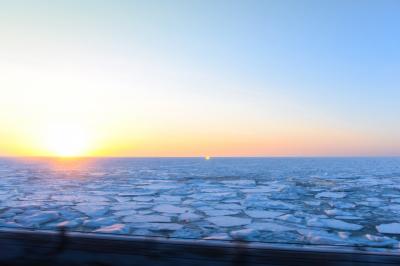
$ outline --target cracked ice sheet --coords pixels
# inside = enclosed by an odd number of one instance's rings
[[[375,159],[371,162],[366,159],[254,159],[217,159],[207,162],[197,159],[100,159],[87,169],[54,169],[45,161],[29,162],[0,159],[0,226],[16,227],[55,228],[61,225],[73,230],[104,233],[158,235],[188,238],[219,239],[244,238],[252,241],[275,240],[280,242],[296,239],[302,243],[316,243],[333,244],[337,243],[360,244],[393,247],[399,246],[400,226],[396,223],[400,219],[399,172],[400,159]]]

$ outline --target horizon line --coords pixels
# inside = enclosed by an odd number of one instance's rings
[[[0,158],[32,158],[55,159],[115,159],[155,159],[159,158],[160,159],[164,158],[166,159],[171,158],[171,159],[200,158],[210,157],[211,158],[254,158],[400,158],[400,155],[272,155],[248,156],[244,155],[220,156],[210,156],[206,155],[202,156],[144,156],[52,156],[30,155],[16,155],[10,156],[4,155],[0,155]]]

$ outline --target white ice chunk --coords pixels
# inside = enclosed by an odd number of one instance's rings
[[[128,216],[122,219],[124,221],[122,222],[131,223],[139,223],[144,222],[142,223],[151,222],[164,222],[166,223],[171,221],[171,218],[166,216],[158,215],[141,215],[137,214],[139,215],[134,215]]]
[[[236,204],[216,204],[212,206],[215,207],[213,208],[220,209],[237,210],[243,209],[244,208],[240,205]]]
[[[312,200],[310,201],[305,201],[305,205],[306,204],[310,206],[317,206],[321,205],[321,201],[316,200]]]
[[[206,240],[230,240],[231,238],[228,234],[224,233],[218,233],[211,235],[203,238]]]
[[[327,210],[323,211],[328,215],[335,216],[339,215],[342,216],[352,216],[352,213],[348,212],[338,209],[329,209],[331,210]]]
[[[303,220],[302,219],[295,216],[291,214],[288,214],[280,216],[279,215],[278,219],[281,220],[293,223],[301,223]]]
[[[226,185],[243,186],[252,186],[256,185],[255,181],[254,180],[250,180],[238,179],[239,180],[234,180],[222,181],[220,182]]]
[[[117,223],[117,222],[114,218],[110,217],[100,217],[102,218],[91,219],[93,220],[88,220],[84,221],[83,225],[86,227],[93,228],[94,228],[111,225]]]
[[[113,213],[115,214],[112,214],[116,217],[126,216],[133,215],[134,215],[138,212],[134,210],[124,210],[122,211],[117,211]]]
[[[344,198],[346,195],[346,193],[342,192],[323,192],[319,193],[314,197],[319,198],[336,198],[334,199]]]
[[[44,211],[28,216],[21,216],[17,218],[16,219],[17,222],[24,225],[24,226],[31,227],[36,227],[49,222],[57,219],[61,216],[55,211]]]
[[[156,231],[172,231],[179,230],[183,228],[183,225],[182,225],[175,223],[165,223],[149,222],[151,223],[135,224],[131,225],[136,228],[141,228]]]
[[[282,232],[294,230],[294,228],[278,224],[270,222],[265,222],[261,223],[261,222],[259,223],[253,223],[247,226],[249,228],[254,229],[260,231],[267,231],[278,232]]]
[[[194,213],[184,213],[180,215],[179,214],[178,221],[185,222],[192,222],[200,220],[203,217]]]
[[[74,220],[64,221],[57,224],[57,227],[59,227],[74,228],[81,225],[82,223],[81,219],[76,219]]]
[[[241,240],[252,240],[259,236],[260,232],[256,230],[251,228],[246,228],[248,229],[243,229],[230,232],[230,234],[234,239]]]
[[[246,225],[251,223],[251,219],[245,218],[236,217],[230,216],[217,216],[215,217],[211,217],[207,219],[210,222],[218,226],[225,227],[229,227]]]
[[[340,244],[345,243],[343,239],[342,239],[338,236],[334,234],[332,234],[322,230],[321,230],[300,229],[296,231],[303,236],[305,240],[313,244],[329,244],[327,245],[336,244]]]
[[[272,211],[258,210],[246,210],[245,213],[249,216],[253,218],[264,218],[266,219],[271,218],[275,218],[284,214],[286,213],[276,211]]]
[[[120,234],[128,234],[129,232],[129,227],[125,224],[115,224],[103,227],[102,227],[94,231],[94,232],[101,233]]]
[[[320,227],[324,227],[336,229],[345,230],[359,230],[363,228],[363,226],[356,224],[348,223],[340,220],[334,219],[326,219],[312,218],[307,221],[307,225],[309,226]]]
[[[178,207],[173,205],[167,204],[161,204],[153,208],[154,210],[158,212],[169,213],[176,213],[180,214],[182,213],[189,212],[190,210],[189,208],[183,207]]]
[[[377,231],[381,233],[392,234],[400,234],[400,223],[391,223],[387,224],[383,224],[376,226]]]
[[[105,215],[108,211],[108,207],[100,205],[98,206],[91,204],[80,204],[76,206],[73,208],[91,217],[97,217]]]
[[[207,215],[210,216],[217,216],[234,215],[239,213],[239,211],[237,210],[222,210],[206,209],[201,210]]]

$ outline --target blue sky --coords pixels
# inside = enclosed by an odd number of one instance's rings
[[[112,133],[98,138],[107,143],[136,143],[123,150],[104,147],[101,154],[136,155],[394,155],[400,154],[400,104],[399,72],[400,67],[400,1],[377,1],[0,1],[0,28],[2,32],[0,48],[0,69],[6,69],[11,76],[0,81],[4,102],[0,123],[13,130],[0,132],[6,139],[12,134],[24,137],[24,132],[35,132],[35,123],[48,124],[50,120],[43,105],[47,104],[64,120],[76,120],[98,131],[115,126],[115,132],[129,132],[131,136],[152,136],[133,138]],[[76,103],[75,111],[67,106],[60,105],[60,93],[74,102],[78,94],[83,101]],[[108,118],[91,124],[93,114],[101,112],[106,106],[116,111],[107,112]],[[16,116],[23,125],[33,118],[34,123],[25,127],[10,126]],[[21,108],[18,98],[22,93],[38,101],[27,100]],[[4,154],[18,153],[16,147],[3,145]],[[57,84],[70,82],[72,87],[58,88]],[[41,109],[28,115],[20,109]],[[148,148],[154,143],[167,143],[160,148]],[[33,68],[37,72],[20,85]],[[42,78],[51,75],[56,78],[50,83]],[[93,95],[97,95],[97,103],[93,103]],[[28,84],[36,84],[31,89]]]

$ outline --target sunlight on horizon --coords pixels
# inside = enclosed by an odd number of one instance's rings
[[[90,151],[90,137],[87,132],[83,128],[76,125],[66,124],[56,124],[58,125],[53,125],[47,128],[44,133],[41,145],[50,153],[48,154],[58,157],[79,157],[87,155]]]

